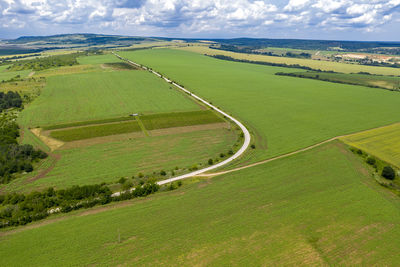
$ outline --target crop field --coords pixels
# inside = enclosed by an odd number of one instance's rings
[[[201,111],[185,112],[169,113],[153,114],[151,115],[139,116],[139,118],[142,122],[146,130],[152,130],[165,128],[186,126],[206,124],[215,123],[220,123],[225,121],[216,115],[216,113],[210,110],[203,110]]]
[[[96,124],[110,123],[117,122],[121,122],[126,121],[135,120],[135,117],[129,116],[130,117],[126,116],[124,117],[120,117],[105,119],[97,120],[83,121],[79,121],[71,123],[60,124],[50,125],[42,127],[45,130],[52,130],[65,128],[74,127],[84,126]]]
[[[79,57],[78,60],[79,63],[83,65],[88,64],[96,64],[111,63],[120,62],[120,59],[119,59],[115,56],[113,54],[109,53],[109,54],[100,55],[90,56]]]
[[[125,122],[104,124],[67,129],[51,131],[50,136],[65,142],[86,139],[111,135],[142,131],[137,121],[131,121],[129,122]]]
[[[211,55],[224,55],[239,59],[254,61],[262,61],[274,63],[297,64],[310,67],[314,69],[319,69],[327,71],[333,71],[346,73],[350,73],[367,72],[372,74],[387,75],[400,75],[400,71],[398,68],[382,67],[360,65],[354,64],[350,64],[335,62],[313,60],[309,59],[305,59],[282,57],[278,57],[262,55],[248,54],[212,49],[205,46],[188,46],[180,49],[197,53]]]
[[[139,172],[148,175],[162,170],[169,171],[178,166],[178,172],[197,164],[206,164],[208,159],[218,157],[219,153],[228,151],[236,141],[237,135],[234,131],[223,128],[218,129],[207,129],[186,133],[176,133],[168,135],[134,138],[125,138],[125,140],[113,141],[105,139],[98,143],[88,146],[80,146],[73,148],[58,150],[54,153],[60,154],[60,159],[55,166],[45,177],[32,181],[22,178],[14,180],[10,183],[1,187],[5,191],[43,189],[49,186],[64,187],[75,185],[89,184],[105,182],[115,182],[122,176],[137,176]]]
[[[344,142],[352,146],[359,148],[364,151],[400,168],[400,124],[395,124],[388,126],[358,133],[348,136],[341,138]]]
[[[389,89],[396,89],[394,90],[400,89],[400,77],[383,76],[379,75],[355,74],[331,73],[325,73],[308,71],[306,72],[299,72],[291,73],[297,75],[301,75],[307,78],[310,78],[323,80],[323,79],[335,82],[338,82],[354,84],[365,86],[374,86]]]
[[[244,122],[252,131],[256,148],[249,156],[248,161],[256,161],[297,150],[334,137],[389,124],[400,121],[397,113],[400,93],[358,86],[332,83],[308,79],[296,79],[291,77],[275,76],[276,71],[286,72],[291,69],[219,60],[194,53],[186,51],[166,49],[155,49],[130,52],[120,52],[120,55],[145,65],[149,66],[181,84],[198,95],[213,103]]]
[[[399,199],[386,196],[378,185],[371,183],[371,177],[357,158],[339,143],[335,142],[301,154],[248,169],[185,186],[177,191],[158,194],[107,209],[103,207],[60,217],[43,225],[37,224],[1,237],[0,248],[0,265],[7,266],[79,265],[114,266],[122,264],[129,265],[181,265],[189,266],[202,265],[224,266],[228,265],[257,266],[291,265],[295,266],[326,265],[366,265],[395,266],[400,260],[398,245],[400,237],[400,204]]]
[[[161,80],[156,78],[148,72],[142,71],[115,71],[111,72],[99,72],[54,76],[48,78],[47,84],[40,96],[25,109],[21,114],[20,123],[26,126],[36,127],[36,126],[75,122],[76,121],[95,120],[116,117],[127,116],[132,113],[141,112],[164,112],[198,110],[199,106]]]

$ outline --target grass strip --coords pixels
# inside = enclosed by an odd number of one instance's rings
[[[70,129],[52,131],[50,134],[51,137],[67,142],[98,137],[127,133],[132,132],[136,132],[141,131],[141,127],[139,125],[137,121],[133,121],[129,122],[124,122],[116,124],[107,124],[90,126]]]
[[[220,123],[225,121],[216,115],[212,110],[202,110],[200,111],[184,112],[166,113],[154,114],[150,115],[140,116],[140,119],[144,126],[147,130],[151,130],[167,128],[176,127],[196,125],[215,123]]]
[[[110,123],[115,122],[119,122],[135,120],[135,117],[118,117],[114,118],[104,119],[99,120],[81,121],[77,122],[58,124],[45,126],[41,127],[45,130],[52,130],[65,128],[74,127],[84,126],[88,125],[99,124]]]

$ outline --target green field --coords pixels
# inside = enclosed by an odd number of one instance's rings
[[[365,86],[376,87],[399,90],[400,88],[400,77],[383,76],[379,75],[356,74],[334,73],[316,72],[310,71],[305,72],[292,72],[291,75],[299,75],[304,76],[302,78],[309,78],[329,81],[334,82],[347,83],[355,85],[360,85]]]
[[[366,152],[400,168],[400,124],[394,124],[392,125],[359,133],[341,138],[344,142],[350,145],[361,149]]]
[[[334,137],[388,124],[399,121],[397,113],[400,94],[384,90],[342,84],[330,83],[308,79],[297,79],[273,75],[279,71],[287,71],[292,69],[224,61],[185,51],[165,49],[155,49],[130,52],[120,52],[120,55],[149,66],[160,72],[165,76],[174,80],[243,121],[253,133],[257,148],[248,155],[250,161],[256,161],[296,150]]]
[[[82,65],[89,64],[94,64],[113,63],[121,61],[117,58],[117,57],[110,53],[108,54],[101,55],[89,56],[80,57],[76,60],[78,60],[79,64],[84,64]]]
[[[34,127],[44,125],[49,125],[79,121],[103,119],[122,116],[126,116],[132,113],[141,112],[145,113],[196,110],[200,109],[198,105],[179,92],[173,89],[166,83],[147,72],[143,71],[114,71],[110,72],[99,72],[53,76],[48,78],[47,84],[40,96],[25,109],[21,114],[20,123],[24,125]]]
[[[172,266],[275,266],[279,265],[296,266],[353,265],[366,266],[396,266],[400,260],[398,249],[400,234],[400,199],[384,195],[381,188],[374,183],[357,158],[337,142],[301,154],[235,173],[192,184],[176,191],[154,195],[145,199],[132,201],[130,205],[98,212],[77,213],[33,229],[27,228],[0,238],[0,266],[44,266],[48,265],[67,266],[87,265],[98,266]]]
[[[135,120],[135,117],[131,116],[127,116],[125,117],[120,117],[105,119],[97,120],[83,121],[79,121],[77,122],[60,124],[50,125],[42,127],[45,130],[50,130],[66,128],[73,127],[85,126],[89,125],[98,124],[108,123],[119,122],[134,120]]]
[[[16,76],[20,75],[20,78],[24,78],[28,76],[31,71],[32,70],[14,71],[7,71],[3,69],[2,71],[0,68],[0,82],[2,81],[6,81],[16,77]]]
[[[14,180],[9,184],[0,187],[7,191],[41,189],[49,186],[66,187],[74,185],[91,184],[105,182],[115,182],[122,176],[137,176],[140,171],[146,175],[161,171],[163,169],[167,171],[179,167],[178,173],[196,164],[206,164],[208,159],[217,157],[222,152],[227,153],[237,139],[237,134],[232,130],[222,128],[183,133],[178,132],[167,135],[137,138],[122,138],[122,140],[110,140],[106,138],[100,142],[91,145],[79,144],[74,148],[58,150],[54,153],[61,155],[61,159],[57,162],[55,166],[46,176],[32,182],[26,182],[31,175]],[[41,172],[40,168],[37,173]]]
[[[119,134],[134,132],[138,132],[142,130],[141,129],[137,121],[127,122],[113,123],[98,125],[88,126],[61,130],[57,130],[50,132],[50,136],[65,142],[92,138],[112,135]]]
[[[190,51],[202,54],[213,55],[224,55],[232,57],[238,59],[253,61],[261,61],[275,63],[292,64],[290,65],[296,64],[313,68],[314,69],[319,69],[327,71],[333,71],[346,73],[350,73],[367,72],[372,74],[387,75],[400,75],[400,70],[397,68],[384,67],[370,66],[355,64],[350,64],[335,62],[306,59],[283,57],[239,53],[228,51],[212,49],[204,46],[187,46],[189,47],[180,48],[181,50]]]
[[[147,115],[143,116],[139,116],[139,118],[142,122],[144,126],[147,130],[163,129],[164,128],[177,127],[197,125],[224,122],[224,120],[216,115],[216,113],[210,110],[204,110],[200,111],[185,112],[173,113],[166,113]]]

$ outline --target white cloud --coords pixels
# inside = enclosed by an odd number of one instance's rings
[[[385,24],[399,21],[400,0],[287,0],[283,3],[277,0],[133,0],[0,0],[0,35],[2,27],[13,28],[42,28],[51,27],[55,29],[73,29],[77,32],[87,30],[95,32],[99,29],[112,32],[118,29],[121,34],[124,30],[128,33],[136,32],[149,35],[156,33],[181,35],[198,34],[224,34],[228,33],[245,35],[259,33],[272,29],[282,30],[303,29],[309,28],[317,30],[344,29],[351,29],[372,30]]]

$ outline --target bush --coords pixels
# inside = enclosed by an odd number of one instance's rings
[[[213,165],[213,159],[210,158],[208,161],[208,163],[209,165]]]
[[[118,181],[118,183],[122,185],[123,184],[125,183],[127,179],[125,177],[121,177]]]
[[[253,149],[257,148],[256,147],[255,144],[252,144],[251,147]]]
[[[160,175],[165,176],[166,176],[166,173],[163,169],[160,173]]]
[[[376,163],[376,159],[372,157],[368,157],[366,161],[368,163],[366,164],[373,165]]]
[[[389,166],[385,166],[382,171],[382,177],[387,178],[385,179],[393,180],[395,177],[395,172],[393,168]]]
[[[222,158],[226,156],[225,155],[224,153],[220,153],[220,157]]]

